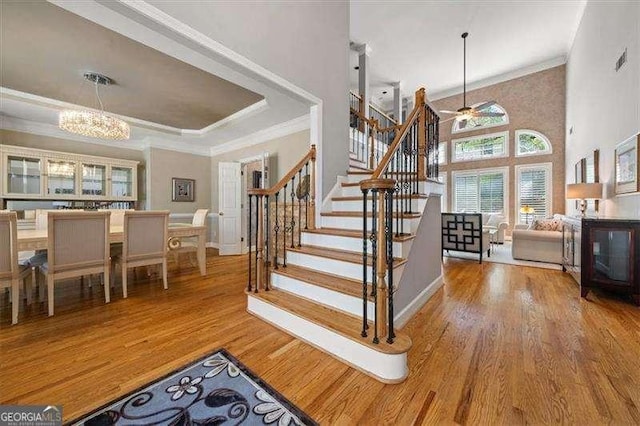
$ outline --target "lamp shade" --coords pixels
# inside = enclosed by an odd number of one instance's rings
[[[535,211],[533,207],[527,206],[522,206],[520,209],[520,213],[525,214],[531,214],[535,213]]]
[[[603,187],[602,183],[578,183],[576,184],[568,184],[566,188],[566,199],[602,199],[602,191]]]

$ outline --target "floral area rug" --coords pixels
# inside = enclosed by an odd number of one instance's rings
[[[317,423],[253,373],[224,349],[219,349],[213,353],[168,375],[69,423],[90,426],[99,425],[238,425],[317,425]]]

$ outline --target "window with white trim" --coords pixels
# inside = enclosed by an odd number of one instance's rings
[[[515,167],[517,192],[516,195],[516,216],[518,219],[517,223],[530,223],[535,219],[542,219],[551,216],[552,206],[552,163],[539,163],[541,164],[520,165]],[[520,213],[521,207],[529,207],[533,208],[533,213]]]
[[[508,157],[508,131],[504,132],[474,136],[465,138],[452,140],[452,149],[451,162],[457,162],[481,160],[493,158]]]
[[[440,142],[438,146],[438,164],[443,165],[447,164],[447,142]]]
[[[508,192],[508,167],[500,168],[452,172],[453,207],[453,211],[458,212],[505,213],[507,210],[508,200],[507,196]]]
[[[447,193],[447,172],[441,170],[438,176],[438,181],[442,183],[443,185],[443,192],[441,198],[441,212],[448,212]]]
[[[540,133],[532,130],[521,129],[515,131],[516,151],[516,156],[543,155],[552,153],[551,143],[547,137]]]
[[[497,104],[494,104],[481,110],[482,112],[501,113],[504,115],[496,117],[477,117],[466,120],[454,120],[452,127],[452,133],[458,133],[476,130],[483,128],[487,128],[501,126],[509,124],[508,114],[504,108]],[[480,103],[473,105],[474,108],[480,105]]]

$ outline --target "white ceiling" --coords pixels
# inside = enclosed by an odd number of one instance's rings
[[[486,1],[408,1],[386,2],[350,0],[350,38],[357,45],[365,43],[371,48],[370,63],[371,70],[370,79],[373,101],[388,105],[392,98],[391,84],[400,80],[403,96],[411,96],[418,87],[426,87],[428,100],[432,100],[460,92],[462,87],[463,49],[461,34],[467,30],[467,83],[480,83],[524,69],[535,70],[538,64],[556,65],[565,61],[587,0]],[[353,68],[358,63],[358,54],[352,51],[350,75],[352,88],[357,88],[357,72]],[[382,95],[382,90],[388,90],[387,96]]]

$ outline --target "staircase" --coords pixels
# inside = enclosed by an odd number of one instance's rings
[[[296,181],[288,182],[289,178],[298,176],[298,186],[303,180],[301,171],[315,156],[314,148],[270,193],[263,190],[254,191],[248,205],[256,207],[258,229],[255,235],[257,251],[248,255],[256,269],[250,275],[247,291],[249,312],[384,383],[399,383],[408,375],[407,354],[411,346],[411,339],[393,327],[394,322],[393,295],[401,286],[414,241],[420,228],[433,219],[422,221],[428,202],[439,205],[440,185],[428,179],[419,179],[417,171],[396,169],[386,172],[399,180],[411,181],[413,191],[387,190],[396,194],[392,202],[404,207],[386,213],[384,225],[395,230],[383,244],[379,242],[383,228],[376,235],[375,228],[383,224],[382,219],[375,225],[374,218],[382,214],[382,192],[370,192],[364,197],[361,182],[373,182],[372,177],[376,172],[357,153],[352,154],[346,176],[340,178],[330,194],[330,207],[320,214],[320,223],[308,226],[309,216],[314,214],[315,198],[311,190],[305,197],[293,196]],[[391,149],[391,144],[379,151],[385,153]],[[278,214],[278,208],[284,208],[283,213]],[[386,282],[387,277],[392,280],[392,285]],[[310,175],[311,184],[315,176]],[[263,223],[266,230],[260,230]]]

